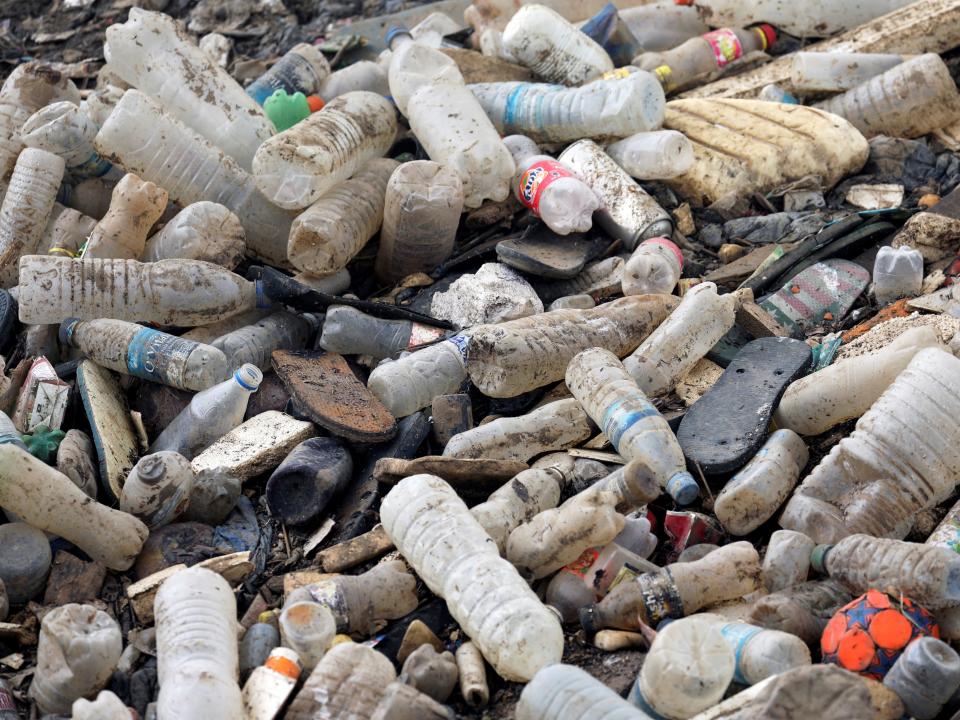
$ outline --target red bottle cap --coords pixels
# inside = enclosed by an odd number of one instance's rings
[[[755,28],[762,36],[764,40],[764,45],[763,49],[765,50],[773,46],[777,39],[777,35],[775,30],[770,24],[761,24]]]
[[[695,4],[695,0],[675,0],[675,5],[691,6]]]
[[[323,108],[325,104],[322,98],[316,95],[311,95],[306,98],[309,108],[311,112],[316,112]]]

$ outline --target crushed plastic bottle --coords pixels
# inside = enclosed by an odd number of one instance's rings
[[[141,519],[151,530],[166,525],[175,520],[187,509],[194,479],[194,472],[187,458],[177,452],[161,451],[141,457],[124,482],[120,499],[120,509]]]
[[[240,263],[246,251],[245,231],[238,217],[225,206],[217,202],[199,201],[188,205],[182,210],[158,232],[147,239],[141,260],[148,262],[177,258],[207,261],[232,270]]]
[[[920,294],[924,275],[924,263],[922,254],[917,250],[904,246],[896,248],[885,246],[880,248],[875,261],[873,272],[874,294],[879,304],[886,304],[902,297],[913,297]]]
[[[771,629],[779,630],[795,635],[811,646],[818,646],[824,629],[834,613],[853,599],[852,594],[837,581],[829,580],[805,582],[778,590],[756,600],[749,610],[747,619],[753,624]]]
[[[21,130],[21,139],[26,146],[41,149],[58,155],[65,161],[67,172],[71,178],[77,181],[92,177],[102,177],[117,181],[123,174],[94,149],[93,140],[100,128],[75,102],[61,101],[43,107],[27,119]]]
[[[884,677],[883,684],[896,692],[903,702],[909,716],[918,720],[934,720],[960,685],[960,657],[954,649],[938,638],[923,636],[911,642]]]
[[[387,686],[396,679],[396,673],[391,662],[384,655],[369,647],[351,642],[344,642],[334,646],[324,657],[307,679],[296,695],[285,716],[289,720],[314,720],[319,717],[370,717],[379,703]]]
[[[276,311],[252,324],[234,330],[211,342],[211,346],[220,350],[226,357],[227,367],[239,367],[243,365],[253,365],[264,371],[270,369],[272,352],[276,350],[303,350],[319,325],[319,320],[310,313],[298,314],[281,309]]]
[[[390,411],[397,418],[405,417],[431,404],[434,398],[442,395],[456,393],[467,378],[466,361],[466,351],[469,341],[469,336],[461,333],[446,340],[415,351],[397,360],[382,363],[375,368],[368,379],[368,388]]]

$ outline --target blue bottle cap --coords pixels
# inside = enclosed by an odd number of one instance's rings
[[[406,35],[410,36],[410,32],[405,26],[391,26],[386,32],[384,38],[386,46],[390,48],[393,40],[400,35]]]
[[[689,472],[683,471],[676,474],[669,479],[666,489],[668,493],[678,504],[683,506],[688,505],[695,501],[699,496],[700,491],[697,483]]]
[[[78,318],[68,318],[61,323],[58,333],[58,337],[59,341],[62,346],[69,346],[71,337],[74,329],[79,320]]]

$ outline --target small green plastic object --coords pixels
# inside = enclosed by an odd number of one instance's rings
[[[51,430],[47,425],[38,425],[32,434],[23,434],[22,439],[30,454],[47,464],[52,464],[55,459],[60,444],[65,436],[65,431],[58,429]]]
[[[289,96],[284,89],[278,89],[271,96],[267,98],[264,104],[264,110],[278,132],[282,132],[296,124],[311,114],[310,106],[306,97],[301,91]]]

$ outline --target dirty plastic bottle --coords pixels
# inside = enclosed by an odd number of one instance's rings
[[[370,160],[383,156],[392,144],[397,132],[396,112],[388,100],[375,93],[360,91],[345,94],[329,102],[323,109],[263,143],[253,159],[253,172],[257,185],[266,197],[282,208],[301,209],[311,205],[343,181],[351,177]]]
[[[286,258],[287,242],[292,216],[269,201],[257,188],[253,177],[212,143],[175,118],[156,102],[137,90],[128,90],[104,123],[94,141],[95,148],[125,170],[166,189],[172,201],[184,206],[201,201],[219,202],[237,215],[245,230],[247,246],[251,254],[282,267],[288,266]]]
[[[159,231],[147,239],[142,256],[142,261],[149,262],[177,258],[208,261],[232,270],[240,263],[246,250],[245,233],[239,218],[225,206],[217,202],[201,201],[190,204],[182,210]]]
[[[414,350],[420,346],[432,343],[448,334],[441,329],[406,320],[389,320],[373,317],[349,306],[334,305],[327,308],[318,345],[327,351],[348,355],[370,355],[376,358],[391,357],[404,350]]]
[[[726,531],[735,536],[747,535],[772,517],[793,489],[809,458],[808,450],[802,439],[791,429],[781,429],[772,433],[757,453],[734,477],[730,479],[716,498],[714,512]]]
[[[618,498],[617,509],[622,513],[628,514],[636,511],[659,497],[661,492],[660,485],[650,467],[641,460],[634,460],[608,474],[603,469],[604,475],[582,492],[598,491],[606,491],[615,493]]]
[[[776,530],[770,537],[764,557],[762,567],[763,584],[768,592],[773,593],[805,582],[809,573],[811,554],[815,547],[814,541],[802,533],[790,530]]]
[[[18,262],[21,256],[36,252],[44,234],[64,172],[64,162],[62,158],[47,151],[33,148],[25,148],[18,157],[0,209],[0,287],[9,288],[17,284]]]
[[[361,91],[367,91],[386,96],[390,94],[387,72],[380,64],[367,60],[359,60],[330,74],[321,84],[316,94],[323,98],[326,103],[348,92]]]
[[[130,709],[112,692],[108,690],[101,690],[94,701],[89,701],[83,698],[78,699],[73,703],[71,711],[72,716],[71,720],[128,720],[132,717]]]
[[[30,689],[30,695],[44,714],[69,713],[75,700],[95,693],[105,686],[119,661],[123,646],[119,624],[106,613],[92,606],[70,603],[53,609],[45,615],[41,624],[37,655],[37,667]]]
[[[534,281],[536,291],[545,303],[551,303],[559,298],[570,295],[585,294],[595,298],[603,299],[620,293],[622,288],[622,274],[625,260],[617,255],[602,260],[588,263],[578,275],[568,280]]]
[[[301,664],[298,654],[290,648],[278,647],[271,651],[264,664],[254,669],[244,685],[242,693],[245,720],[274,720],[278,717],[287,700],[294,691],[301,673]]]
[[[514,181],[515,194],[522,204],[543,220],[552,231],[560,235],[566,235],[572,232],[588,232],[592,226],[593,213],[599,208],[600,202],[593,190],[562,165],[551,157],[542,153],[534,141],[522,135],[510,135],[503,140],[512,155],[518,171]]]
[[[938,638],[923,636],[911,642],[884,677],[883,684],[895,692],[903,702],[908,715],[917,720],[934,720],[960,685],[960,657],[954,649]]]
[[[251,282],[219,266],[201,261],[172,259],[143,264],[134,260],[84,259],[32,255],[21,259],[19,282],[19,315],[21,322],[29,324],[59,323],[71,317],[87,320],[105,318],[189,327],[213,323],[244,310],[268,306],[259,281]]]
[[[560,661],[563,648],[563,633],[558,618],[544,606],[511,564],[500,557],[495,545],[451,487],[440,478],[428,475],[414,475],[401,480],[385,497],[381,506],[381,519],[385,530],[401,553],[433,592],[446,600],[450,613],[501,676],[512,681],[527,681],[542,667]]]
[[[613,62],[602,47],[576,28],[560,14],[542,5],[525,5],[517,11],[507,24],[503,32],[504,47],[516,59],[546,81],[571,86],[579,85],[614,69]]]
[[[367,387],[388,409],[397,418],[407,417],[422,408],[430,406],[434,398],[442,395],[456,393],[467,378],[466,363],[466,351],[470,337],[462,333],[441,342],[415,351],[397,360],[380,363],[370,374]]]
[[[5,551],[0,561],[0,577],[5,589],[5,596],[10,604],[18,605],[24,604],[33,599],[44,590],[52,561],[50,542],[43,531],[22,522],[8,522],[0,526],[0,540]]]
[[[687,291],[676,309],[622,364],[643,392],[652,397],[669,392],[678,380],[688,373],[734,325],[738,297],[734,294],[719,295],[715,283],[704,282]]]
[[[880,350],[852,358],[842,359],[817,372],[795,381],[789,386],[781,399],[773,417],[777,427],[791,429],[805,436],[817,436],[840,423],[863,416],[918,353],[927,348],[945,349],[932,326],[910,328]]]
[[[239,645],[239,666],[241,679],[246,679],[252,671],[266,662],[271,652],[280,646],[280,638],[279,629],[272,624],[265,622],[257,622],[250,626],[243,635]],[[297,662],[299,668],[299,656]]]
[[[462,25],[443,12],[433,12],[410,29],[410,34],[418,43],[437,48],[442,46],[444,36],[456,33],[462,29]]]
[[[337,631],[336,621],[329,607],[311,600],[286,604],[279,617],[279,625],[282,645],[297,652],[305,670],[312,671],[324,656]]]
[[[904,246],[897,248],[885,246],[880,248],[875,261],[873,272],[874,294],[879,304],[886,304],[902,297],[913,297],[920,294],[924,275],[924,263],[922,254],[917,250]]]
[[[771,83],[764,86],[758,95],[758,99],[769,102],[775,102],[787,104],[799,104],[798,100],[795,96],[785,89],[775,84]]]
[[[174,574],[161,585],[154,602],[159,693],[158,701],[158,720],[234,720],[243,716],[241,691],[238,685],[238,658],[236,608],[235,597],[227,581],[215,572],[199,567],[191,567]]]
[[[318,317],[308,313],[300,314],[281,309],[249,325],[239,328],[211,342],[211,346],[220,350],[225,355],[228,367],[237,367],[248,364],[253,365],[265,371],[270,369],[272,352],[276,350],[302,350],[319,325]]]
[[[649,720],[649,716],[634,707],[610,688],[577,666],[556,663],[540,670],[524,688],[516,707],[516,720],[616,720]]]
[[[644,240],[630,256],[623,269],[622,287],[624,296],[650,294],[671,294],[678,283],[683,267],[683,255],[680,249],[666,237]]]
[[[735,660],[734,682],[744,685],[753,685],[765,679],[811,663],[811,655],[808,646],[799,638],[783,631],[767,629],[743,622],[732,622],[721,616],[707,613],[693,617],[704,617],[716,623],[724,641],[732,652]]]
[[[654,52],[668,50],[677,46],[689,39],[708,32],[709,28],[704,22],[696,7],[677,5],[671,2],[655,2],[647,5],[633,6],[620,8],[618,13],[622,21],[626,24],[641,46],[646,51]]]
[[[193,458],[243,421],[250,395],[257,390],[263,379],[263,373],[253,364],[244,364],[236,370],[231,378],[198,393],[191,399],[190,404],[176,416],[151,445],[149,452],[173,451],[179,453],[189,460]]]
[[[287,252],[289,261],[299,270],[321,276],[331,275],[344,268],[348,263],[380,229],[383,219],[386,187],[390,177],[399,164],[394,159],[372,159],[350,178],[336,186],[296,217],[291,228]]]
[[[81,247],[96,225],[96,220],[78,211],[55,202],[42,238],[35,254],[62,253],[73,256],[77,255]]]
[[[212,346],[190,341],[130,322],[106,319],[83,321],[68,318],[60,327],[60,345],[77,348],[88,358],[109,369],[180,389],[199,391],[204,390],[223,380],[228,374],[228,362],[222,351]]]
[[[386,188],[383,222],[375,267],[377,278],[386,283],[395,283],[413,273],[430,271],[449,257],[453,250],[464,201],[462,183],[458,174],[451,168],[429,160],[417,160],[401,164],[392,174]]]
[[[618,585],[599,603],[580,609],[580,622],[590,634],[607,627],[638,631],[643,623],[652,626],[667,618],[677,618],[692,614],[702,608],[728,600],[738,600],[757,589],[761,571],[759,555],[749,542],[741,541],[719,548],[698,561],[671,564],[655,573],[648,573]]]
[[[799,637],[810,646],[818,646],[824,629],[830,619],[838,609],[852,600],[853,595],[836,580],[823,580],[806,582],[779,590],[756,600],[750,610],[747,618],[752,624],[789,633]]]
[[[457,682],[458,672],[456,662],[452,653],[448,651],[438,652],[431,644],[427,643],[418,647],[408,655],[402,666],[398,681],[407,684],[439,702],[446,702]]]
[[[869,138],[881,134],[893,137],[916,138],[952,123],[960,109],[960,95],[945,63],[936,53],[928,53],[911,58],[845,93],[833,97],[814,106],[843,118]],[[918,83],[914,79],[923,77],[925,81]]]
[[[606,147],[606,153],[622,168],[635,179],[642,180],[668,179],[684,174],[693,166],[695,159],[692,143],[681,133],[670,129],[637,133],[611,144]]]
[[[789,85],[795,92],[840,92],[849,90],[904,62],[904,56],[897,54],[883,54],[848,52],[795,52],[792,57]]]
[[[194,480],[194,472],[188,459],[176,452],[160,451],[141,458],[129,473],[123,485],[120,500],[120,509],[139,518],[152,530],[173,522],[186,510]]]
[[[289,50],[268,70],[246,88],[246,93],[261,106],[276,90],[281,89],[290,94],[301,92],[305,95],[319,94],[320,88],[331,72],[329,63],[319,47],[306,43],[299,43]]]
[[[46,106],[29,117],[21,129],[21,139],[26,146],[40,149],[59,155],[65,162],[67,171],[73,180],[77,181],[92,177],[102,177],[119,181],[123,171],[116,169],[93,148],[93,140],[100,127],[73,102],[61,101]]]
[[[128,173],[114,187],[108,211],[95,227],[87,241],[83,254],[86,258],[97,258],[140,259],[144,250],[147,233],[166,209],[168,198],[167,192],[153,183],[142,180],[132,173]]]
[[[596,303],[590,295],[584,294],[574,294],[556,299],[545,308],[548,311],[563,309],[572,309],[577,310],[588,309],[592,309],[596,307]]]
[[[7,414],[0,410],[0,444],[12,444],[25,450],[26,447],[21,438],[21,434]]]
[[[104,56],[111,67],[123,80],[158,102],[173,117],[192,128],[235,160],[243,168],[249,172],[256,149],[273,134],[273,127],[258,103],[246,93],[227,71],[219,66],[194,44],[174,19],[167,15],[132,7],[127,22],[114,24],[107,28]],[[138,127],[129,127],[127,131],[134,132]]]
[[[642,240],[654,237],[668,237],[672,234],[673,223],[668,213],[629,176],[625,171],[592,140],[585,139],[572,144],[561,153],[558,160],[572,171],[594,190],[601,202],[603,208],[597,215],[597,223],[611,236],[622,241],[627,250],[633,251]]]
[[[699,486],[687,470],[683,453],[675,436],[664,419],[626,371],[624,366],[612,352],[599,348],[592,348],[582,352],[571,360],[566,373],[566,382],[572,394],[599,426],[615,448],[626,460],[642,460],[647,464],[666,491],[681,505],[691,504],[699,495]]]

